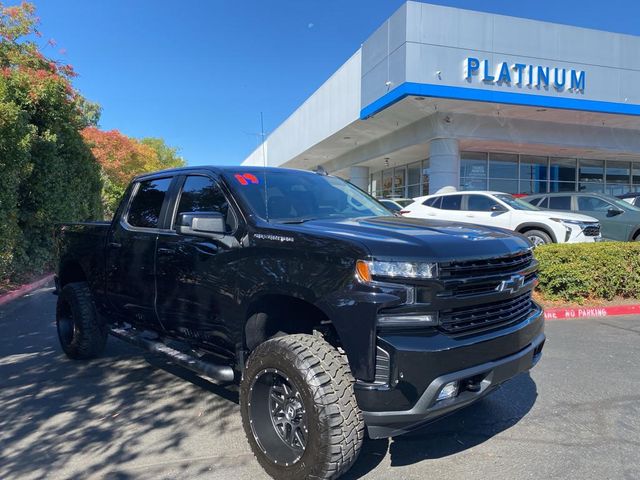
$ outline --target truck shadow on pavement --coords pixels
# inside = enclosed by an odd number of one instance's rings
[[[0,311],[0,403],[0,479],[58,478],[110,478],[118,468],[142,460],[151,463],[164,460],[168,451],[173,459],[186,459],[171,465],[175,470],[185,469],[193,455],[191,448],[195,442],[214,439],[240,429],[237,389],[215,384],[150,355],[145,357],[141,351],[114,339],[110,339],[103,357],[89,362],[70,361],[60,352],[51,307],[53,296],[49,294],[31,308],[25,301],[26,308]]]
[[[504,384],[482,400],[464,409],[434,422],[411,433],[391,439],[373,440],[367,439],[357,462],[343,479],[357,479],[375,469],[389,454],[392,468],[450,456],[474,447],[517,424],[532,408],[537,397],[537,386],[527,372]]]

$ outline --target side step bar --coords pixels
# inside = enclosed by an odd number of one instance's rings
[[[228,366],[218,365],[203,361],[180,351],[172,348],[159,341],[148,339],[141,336],[140,333],[132,329],[116,328],[111,328],[109,331],[113,336],[151,352],[162,354],[176,364],[202,375],[224,382],[233,382],[235,374],[232,368]]]

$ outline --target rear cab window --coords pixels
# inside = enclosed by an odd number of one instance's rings
[[[169,177],[168,178],[154,179],[142,181],[137,183],[134,188],[134,195],[127,214],[126,221],[131,227],[155,229],[159,228],[161,214],[166,197],[173,178]]]

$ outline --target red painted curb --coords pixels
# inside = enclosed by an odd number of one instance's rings
[[[46,284],[53,279],[53,273],[46,276],[29,284],[24,285],[19,288],[15,290],[2,295],[0,295],[0,306],[5,304],[15,299],[25,295],[41,287]]]
[[[597,307],[563,308],[559,308],[545,309],[544,314],[545,320],[560,320],[595,317],[604,317],[620,315],[640,314],[640,304],[634,305],[621,305]]]

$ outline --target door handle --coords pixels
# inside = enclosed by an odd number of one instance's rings
[[[109,247],[114,248],[121,248],[122,246],[122,244],[117,242],[109,242],[108,245]]]
[[[170,248],[162,248],[162,247],[157,249],[157,253],[160,254],[167,255],[171,255],[175,253],[175,250]]]

